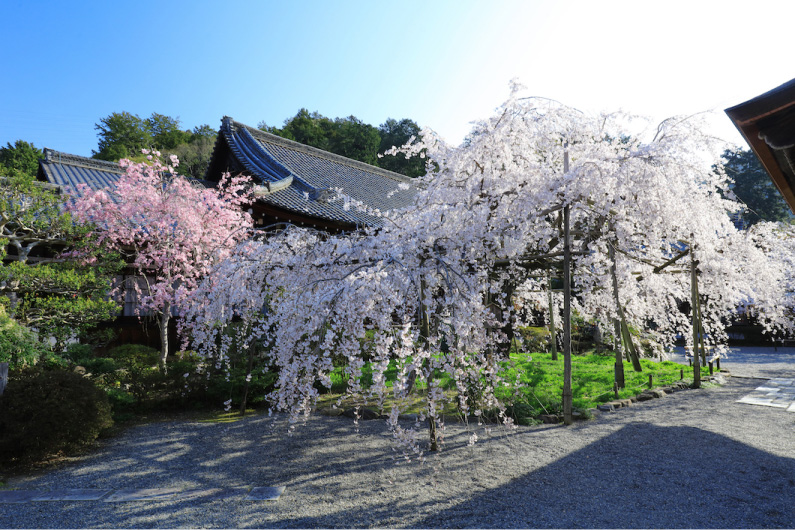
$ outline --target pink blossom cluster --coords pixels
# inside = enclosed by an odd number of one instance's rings
[[[249,178],[225,176],[216,188],[207,188],[176,173],[177,159],[173,154],[166,165],[161,161],[159,152],[144,151],[149,161],[145,163],[133,163],[123,158],[119,164],[126,170],[113,189],[91,190],[83,186],[78,197],[70,205],[70,210],[77,219],[95,224],[99,243],[129,255],[130,265],[144,281],[134,283],[138,298],[136,310],[143,314],[150,310],[161,316],[161,324],[167,325],[171,312],[181,313],[188,298],[215,264],[229,257],[237,243],[248,238],[252,220],[243,207],[251,202]]]

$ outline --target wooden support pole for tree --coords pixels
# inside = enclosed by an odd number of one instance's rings
[[[694,377],[693,388],[700,388],[701,381],[700,372],[699,341],[699,331],[700,325],[698,313],[697,286],[697,271],[696,269],[697,263],[695,259],[693,246],[691,246],[691,308],[693,343],[693,367]]]
[[[623,309],[619,306],[619,312],[621,316],[620,327],[621,325],[621,331],[627,353],[633,365],[633,370],[637,372],[642,372],[642,366],[640,363],[639,355],[632,339],[628,326],[624,317]]]
[[[6,387],[8,380],[8,376],[9,362],[2,362],[0,365],[0,396],[2,396]]]
[[[703,326],[703,321],[701,307],[701,302],[700,293],[698,287],[698,282],[696,277],[695,288],[696,311],[698,318],[698,333],[700,345],[701,357],[701,365],[705,366],[707,362],[705,342],[705,334]]]
[[[619,388],[625,388],[625,378],[620,336],[621,338],[621,330],[618,318],[614,319],[614,328],[616,336],[615,345],[615,363],[614,367],[615,381]],[[616,272],[616,261],[614,245],[610,243],[608,249],[609,258],[611,262],[610,270],[612,279],[614,298],[617,307],[620,307],[618,291],[618,284]]]
[[[558,360],[557,343],[557,339],[554,315],[555,312],[553,303],[552,290],[552,280],[551,275],[548,275],[548,294],[549,316],[549,323],[551,346],[551,358],[554,362]]]
[[[570,206],[566,205],[563,210],[564,238],[563,288],[564,294],[564,369],[563,404],[564,424],[569,425],[573,424],[572,411],[572,403],[573,399],[572,390],[571,340],[571,259],[570,236]],[[568,173],[569,167],[568,145],[565,143],[564,158],[564,173]]]

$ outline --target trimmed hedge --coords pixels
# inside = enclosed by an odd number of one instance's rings
[[[74,451],[95,440],[103,430],[113,426],[107,395],[90,380],[76,373],[61,370],[39,371],[28,370],[9,375],[10,379],[4,394],[0,399],[0,460],[32,461],[39,460],[58,453]]]

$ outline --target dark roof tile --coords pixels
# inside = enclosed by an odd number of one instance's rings
[[[383,220],[373,213],[404,208],[411,204],[417,189],[414,180],[408,177],[282,138],[248,126],[225,116],[222,122],[221,136],[238,163],[267,189],[259,200],[284,209],[318,218],[356,225],[381,225]],[[337,196],[336,190],[365,206],[370,212],[363,211]],[[221,151],[216,149],[215,156]]]
[[[93,190],[97,190],[115,186],[124,170],[116,163],[102,161],[59,152],[49,149],[44,149],[45,158],[40,161],[38,179],[60,186],[64,193],[75,196],[81,195],[78,190],[79,184],[84,184]]]

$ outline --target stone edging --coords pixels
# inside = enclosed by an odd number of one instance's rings
[[[597,414],[603,412],[613,412],[621,408],[628,407],[634,404],[664,397],[669,394],[683,390],[688,390],[692,388],[690,383],[681,380],[669,386],[645,390],[634,397],[622,399],[618,399],[599,405],[594,409],[590,409],[591,414]],[[701,382],[714,382],[718,384],[725,384],[725,377],[732,375],[726,371],[722,371],[721,373],[710,376],[705,376]]]

